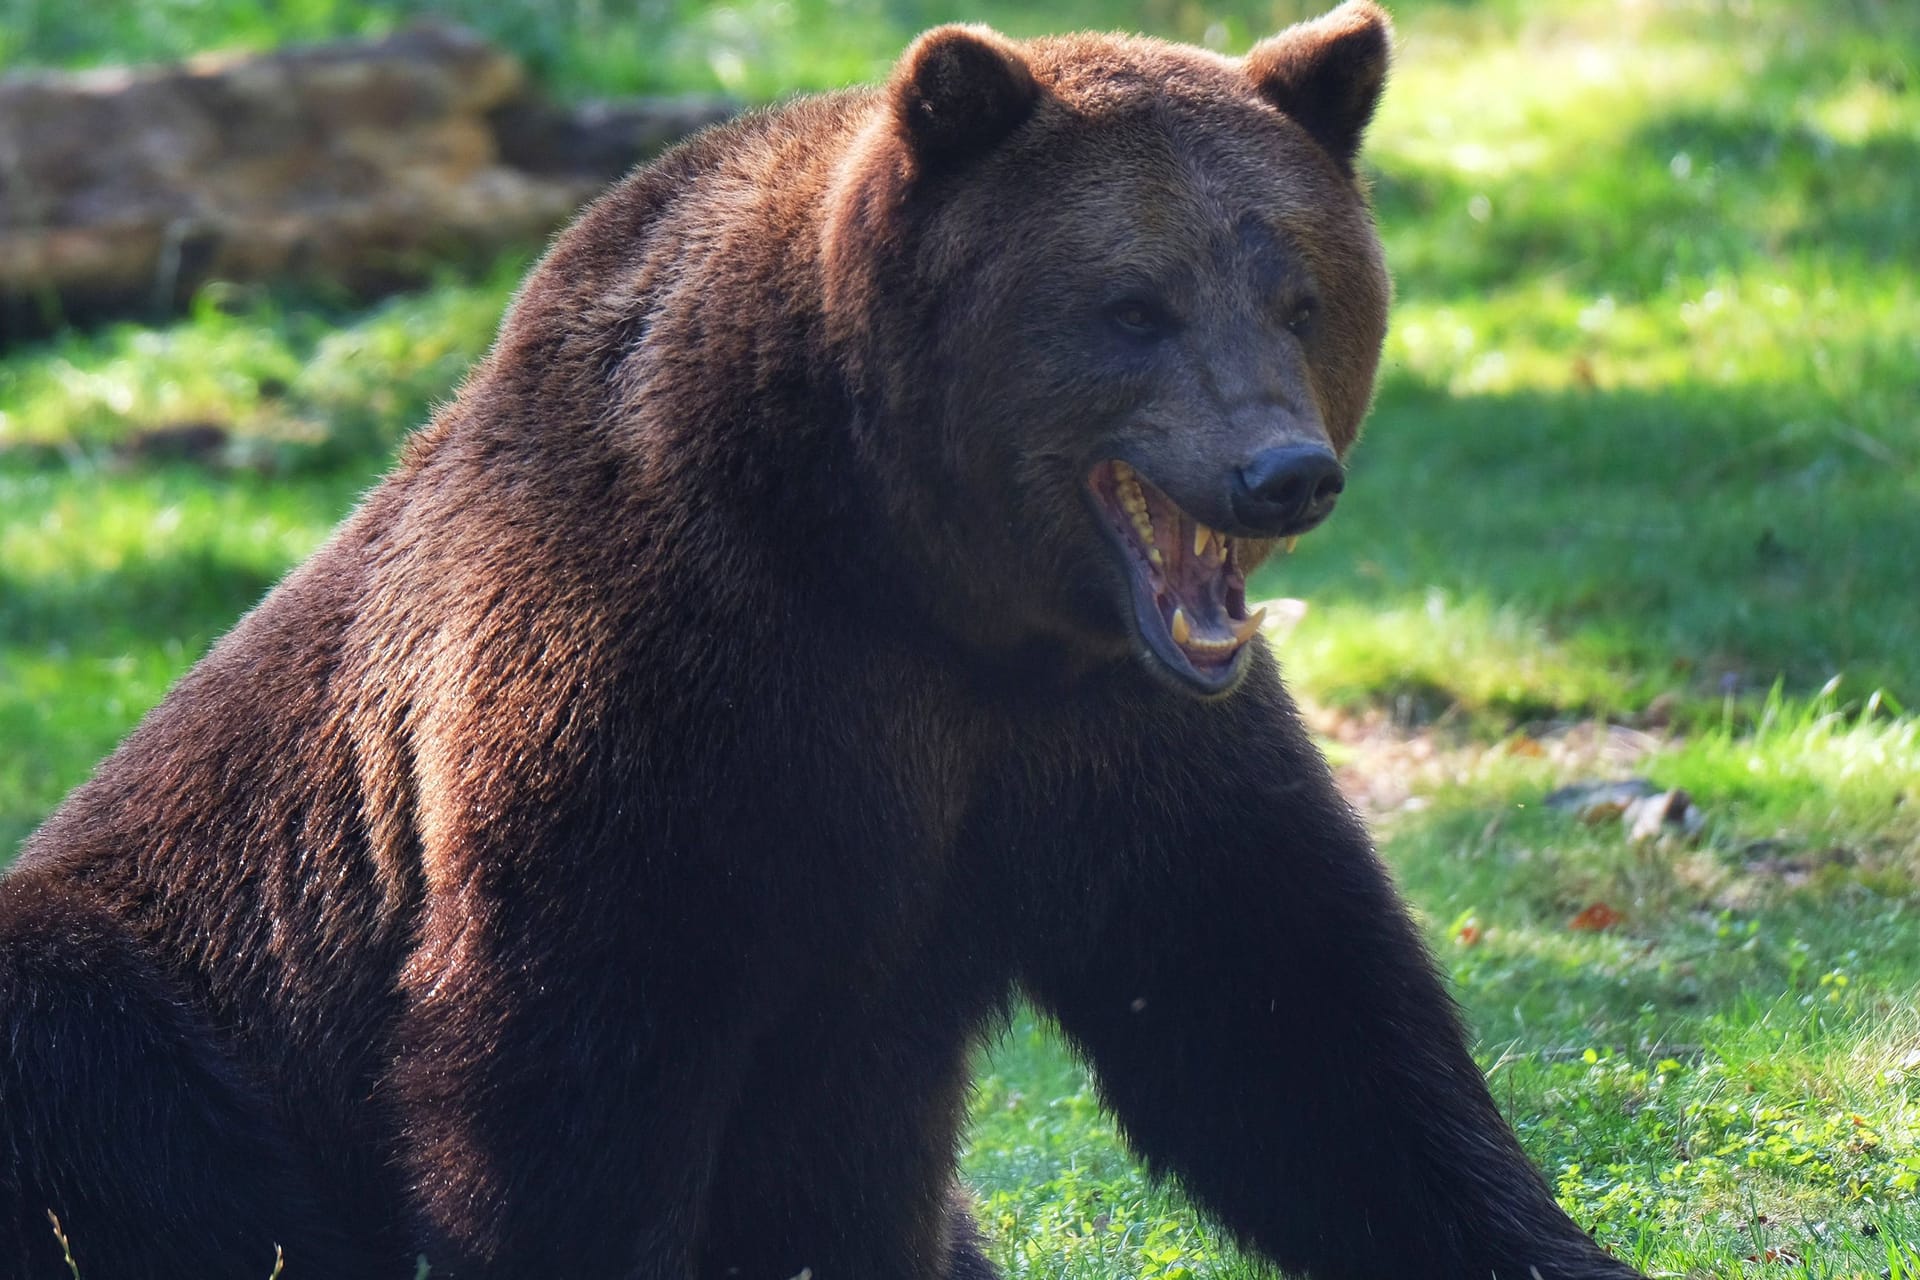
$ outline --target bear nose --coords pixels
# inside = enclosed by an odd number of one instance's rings
[[[1269,536],[1288,536],[1304,531],[1326,517],[1344,488],[1344,471],[1338,458],[1326,447],[1318,445],[1289,445],[1263,449],[1238,470],[1233,499],[1234,514],[1247,527]]]

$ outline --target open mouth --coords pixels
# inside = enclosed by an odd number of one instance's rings
[[[1148,648],[1171,674],[1204,693],[1220,693],[1231,687],[1241,674],[1241,655],[1260,627],[1265,610],[1247,614],[1244,578],[1237,541],[1194,519],[1124,461],[1112,460],[1095,465],[1087,481],[1094,498],[1122,552],[1130,575],[1136,624]]]

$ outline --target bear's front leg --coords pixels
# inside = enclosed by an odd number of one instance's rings
[[[1157,1172],[1172,1174],[1244,1243],[1287,1269],[1325,1280],[1429,1277],[1461,1280],[1571,1280],[1636,1274],[1601,1251],[1559,1208],[1492,1101],[1447,994],[1354,813],[1345,804],[1263,655],[1245,688],[1215,704],[1168,697],[1128,735],[1109,733],[1101,740],[1131,743],[1126,757],[1079,773],[1050,798],[1061,855],[1028,858],[1053,878],[1032,887],[1026,984],[1088,1059],[1131,1142]]]

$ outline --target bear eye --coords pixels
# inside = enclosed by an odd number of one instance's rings
[[[1166,335],[1173,327],[1171,319],[1163,307],[1151,299],[1128,296],[1113,303],[1107,308],[1107,317],[1112,326],[1123,333],[1136,338],[1156,338]]]
[[[1318,313],[1318,304],[1316,299],[1306,298],[1294,304],[1285,321],[1285,328],[1297,337],[1306,337],[1313,329]]]

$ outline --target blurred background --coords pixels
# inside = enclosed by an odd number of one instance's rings
[[[1305,602],[1277,644],[1293,682],[1451,968],[1504,1104],[1576,1217],[1655,1274],[1920,1277],[1920,719],[1920,434],[1920,5],[1911,0],[1400,0],[1396,69],[1365,160],[1399,293],[1377,406],[1338,516],[1251,589]],[[341,517],[480,353],[545,235],[610,174],[726,110],[881,77],[913,33],[942,20],[986,21],[1015,36],[1082,27],[1138,29],[1234,53],[1321,5],[1243,0],[762,0],[730,5],[668,0],[0,0],[0,456],[0,861],[187,666]],[[1018,1276],[1253,1276],[1177,1200],[1141,1179],[1046,1027],[1024,1016],[984,1064],[970,1171]],[[213,207],[250,210],[249,233],[202,234]],[[291,230],[265,189],[336,221]],[[186,191],[215,169],[246,191]],[[323,56],[285,50],[350,39]]]

